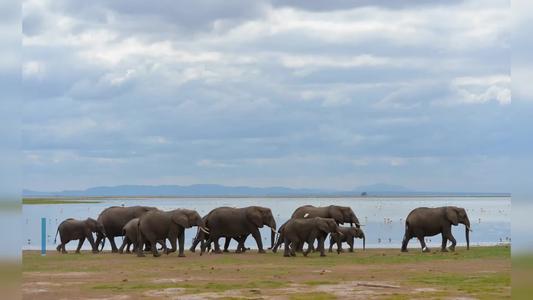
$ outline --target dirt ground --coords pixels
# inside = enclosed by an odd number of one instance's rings
[[[370,249],[343,254],[330,253],[322,259],[316,252],[307,257],[300,256],[285,259],[281,253],[259,254],[252,250],[244,254],[227,253],[223,254],[208,254],[200,257],[198,253],[187,253],[187,257],[181,259],[174,254],[157,258],[149,256],[140,259],[134,255],[105,253],[97,254],[85,253],[79,254],[71,253],[63,255],[52,251],[43,258],[37,251],[23,251],[22,291],[24,299],[226,299],[413,299],[421,298],[456,299],[500,299],[511,298],[511,268],[510,247],[496,247],[475,247],[470,250],[460,249],[452,254],[435,251],[426,254],[413,249],[408,253],[400,253],[398,249]]]

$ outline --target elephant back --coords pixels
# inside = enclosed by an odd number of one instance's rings
[[[304,218],[306,214],[309,214],[313,212],[316,208],[315,206],[311,205],[303,205],[305,206],[298,207],[293,213],[291,217],[292,218]]]
[[[157,209],[153,207],[139,206],[126,207],[114,206],[108,208],[101,212],[98,218],[98,221],[101,222],[105,229],[107,234],[113,236],[119,236],[124,235],[122,231],[125,225],[132,219],[137,218],[141,216],[147,212]]]

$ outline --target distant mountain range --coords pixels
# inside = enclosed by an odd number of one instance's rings
[[[130,196],[176,196],[189,197],[234,196],[238,197],[255,196],[270,197],[293,196],[404,196],[421,196],[425,195],[458,196],[476,195],[481,196],[507,196],[510,194],[502,193],[462,193],[424,192],[414,191],[404,187],[396,185],[382,184],[377,184],[362,186],[352,190],[301,189],[282,187],[259,187],[237,186],[226,186],[214,184],[196,184],[187,186],[173,185],[127,185],[94,187],[83,190],[68,190],[52,192],[43,192],[23,189],[23,197],[92,197],[105,196],[109,197]]]

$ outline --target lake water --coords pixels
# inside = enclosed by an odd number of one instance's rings
[[[435,207],[451,205],[463,207],[467,210],[471,223],[471,245],[493,245],[511,242],[511,197],[438,197],[360,198],[356,197],[336,198],[314,198],[184,198],[106,199],[99,203],[24,205],[22,217],[23,232],[22,249],[40,249],[40,234],[41,217],[47,217],[47,249],[55,251],[54,238],[58,225],[66,218],[84,219],[88,217],[97,218],[100,212],[107,207],[124,205],[128,206],[139,205],[155,206],[163,210],[170,210],[178,208],[195,209],[202,217],[214,208],[222,206],[241,207],[257,205],[271,208],[278,226],[287,221],[297,207],[309,204],[317,206],[337,205],[350,206],[364,225],[367,247],[380,248],[400,248],[403,236],[405,218],[411,210],[417,207]],[[453,227],[453,233],[459,245],[465,245],[464,226]],[[192,239],[196,233],[196,227],[186,230],[186,249],[190,246]],[[440,248],[441,239],[439,235],[427,239],[430,247]],[[264,245],[270,245],[269,228],[263,228],[261,232]],[[419,248],[419,241],[413,238],[409,244],[409,248]],[[247,247],[256,248],[254,239],[250,237],[246,240]],[[67,244],[67,250],[74,250],[78,244],[75,240]],[[361,240],[356,240],[357,249],[362,246]],[[122,243],[122,238],[115,238],[118,246]],[[85,242],[84,249],[89,249],[89,243]],[[231,248],[236,248],[236,243],[232,242]],[[109,242],[105,247],[109,250]],[[223,245],[223,239],[219,244]]]

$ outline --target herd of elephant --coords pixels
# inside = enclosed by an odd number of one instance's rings
[[[333,205],[322,207],[306,205],[296,209],[289,220],[278,228],[271,210],[265,207],[253,206],[243,208],[223,207],[215,208],[202,218],[195,210],[179,209],[164,212],[154,207],[140,206],[123,207],[115,206],[104,209],[96,220],[91,218],[85,220],[67,219],[58,226],[56,237],[59,232],[61,242],[56,249],[63,253],[67,253],[65,246],[69,241],[80,240],[76,251],[78,254],[86,238],[91,245],[94,254],[104,249],[106,238],[110,241],[112,252],[130,253],[130,245],[133,252],[142,257],[145,251],[150,251],[155,257],[159,256],[158,243],[166,254],[178,251],[180,257],[184,256],[185,229],[197,226],[198,230],[190,249],[193,253],[200,243],[200,255],[214,247],[213,252],[220,253],[219,238],[225,238],[224,252],[227,252],[231,238],[238,242],[236,252],[243,252],[247,250],[244,243],[250,234],[255,239],[259,253],[265,253],[259,229],[267,225],[271,230],[271,243],[270,248],[274,253],[284,243],[284,256],[295,256],[296,252],[302,252],[305,257],[311,251],[319,251],[321,256],[325,256],[325,239],[330,234],[329,253],[336,243],[338,253],[342,252],[342,242],[349,244],[349,251],[353,252],[354,238],[363,238],[363,250],[365,246],[365,236],[360,223],[353,210],[349,207]],[[409,240],[415,237],[419,240],[423,252],[429,252],[424,240],[426,236],[442,235],[441,251],[447,251],[447,243],[451,242],[449,249],[454,252],[456,243],[451,230],[452,225],[464,224],[467,246],[469,250],[470,221],[464,208],[451,206],[433,208],[421,207],[413,210],[407,217],[401,251],[406,252]],[[123,236],[123,244],[118,249],[114,237]],[[346,222],[350,227],[339,227]],[[307,250],[302,249],[307,242]],[[171,248],[166,247],[169,240]],[[317,248],[313,246],[318,241]]]

